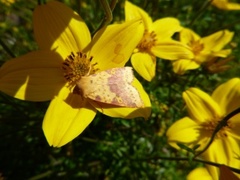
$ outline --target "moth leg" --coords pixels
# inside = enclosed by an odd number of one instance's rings
[[[84,98],[84,95],[82,89],[77,86],[75,86],[73,90],[73,93],[76,94],[80,95],[80,96],[83,102]]]

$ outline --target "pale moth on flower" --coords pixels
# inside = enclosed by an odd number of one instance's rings
[[[87,55],[81,52],[75,53],[77,54],[72,53],[63,63],[64,76],[68,83],[70,88],[74,88],[73,91],[78,94],[83,98],[88,98],[95,101],[99,102],[113,105],[117,106],[133,108],[139,108],[144,107],[144,104],[137,89],[132,85],[134,78],[133,71],[131,67],[122,67],[114,68],[98,72],[94,67],[98,63],[91,64],[92,57],[88,58]]]
[[[82,77],[77,84],[77,85],[82,91],[84,97],[100,102],[114,105],[119,106],[137,108],[144,107],[144,105],[139,94],[137,90],[131,83],[133,82],[134,78],[133,72],[131,67],[121,67],[119,68],[114,68],[90,75]]]

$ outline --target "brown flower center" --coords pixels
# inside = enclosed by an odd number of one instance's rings
[[[150,32],[149,32],[145,30],[143,37],[137,47],[139,50],[139,51],[143,52],[147,52],[151,50],[150,49],[156,44],[157,38],[156,40],[156,35],[154,31]]]
[[[192,49],[193,53],[196,55],[197,55],[203,50],[204,46],[200,41],[201,40],[196,40],[198,41],[193,41],[188,44]]]
[[[71,90],[81,78],[82,76],[86,76],[92,74],[93,74],[98,70],[93,67],[97,64],[91,64],[91,61],[93,57],[88,58],[87,55],[81,52],[78,52],[75,54],[72,52],[65,60],[62,65],[63,73],[64,76]]]
[[[218,121],[223,119],[221,118],[216,118],[212,120],[202,124],[202,128],[206,131],[209,136],[210,138],[218,125],[220,121]],[[222,125],[220,130],[217,132],[216,137],[219,138],[224,138],[228,137],[228,132],[230,131],[231,127],[231,122],[228,120],[226,125]]]

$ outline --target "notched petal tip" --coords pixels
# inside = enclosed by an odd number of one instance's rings
[[[129,21],[134,19],[141,18],[143,22],[144,28],[150,30],[152,29],[152,20],[151,18],[144,10],[133,4],[128,1],[125,1],[125,17],[126,21]]]
[[[131,58],[131,61],[132,65],[134,68],[138,73],[138,74],[142,76],[145,80],[150,81],[155,77],[156,65],[156,57],[150,55],[146,53],[142,53],[140,52],[138,53],[134,53]]]
[[[42,127],[45,136],[50,146],[60,147],[66,144],[71,141],[84,131],[87,126],[91,123],[94,118],[96,114],[96,110],[87,102],[82,108],[73,108],[76,104],[80,103],[81,99],[79,95],[71,94],[69,96],[69,91],[67,88],[63,88],[59,95],[54,98],[51,102],[47,111],[45,115]],[[62,100],[66,98],[64,97],[68,97],[68,103],[64,100]]]
[[[71,141],[84,131],[94,118],[96,114],[96,110],[89,104],[86,104],[85,107],[79,108],[73,108],[72,105],[68,104],[61,98],[57,96],[51,101],[51,102],[45,115],[42,126],[44,134],[50,146],[56,147],[60,147],[66,144]],[[70,98],[73,99],[74,101],[74,98]],[[76,97],[75,100],[76,102]]]
[[[199,63],[196,62],[192,60],[188,59],[182,59],[174,61],[173,60],[172,66],[173,64],[173,69],[174,73],[181,75],[183,75],[187,70],[191,70],[196,69],[200,67]]]

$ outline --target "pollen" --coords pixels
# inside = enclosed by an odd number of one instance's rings
[[[74,54],[72,51],[71,53],[65,60],[62,65],[63,73],[64,77],[68,83],[68,87],[69,86],[71,90],[81,78],[81,77],[91,75],[89,74],[93,74],[98,70],[93,67],[97,64],[91,64],[91,61],[93,57],[89,57],[88,59],[87,55],[81,52],[78,52]]]
[[[188,45],[191,47],[194,54],[197,55],[203,50],[204,46],[198,39],[197,41],[193,41]]]
[[[142,39],[138,45],[137,48],[140,50],[138,51],[144,52],[148,52],[150,51],[152,47],[156,45],[156,41],[157,41],[155,32],[153,31],[151,32],[145,31]]]

